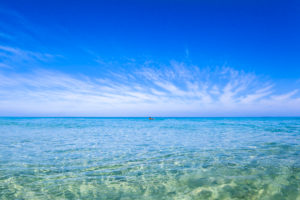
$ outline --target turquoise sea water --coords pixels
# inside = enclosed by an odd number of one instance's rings
[[[146,118],[0,118],[0,199],[110,199],[179,199],[279,199],[300,199],[300,118],[158,118],[150,121]]]

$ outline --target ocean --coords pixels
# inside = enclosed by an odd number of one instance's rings
[[[135,199],[159,200],[168,199],[172,200],[197,199],[250,199],[281,200],[285,199],[300,200],[300,118],[156,118],[152,120],[145,118],[7,118],[2,117],[0,121],[0,200],[13,199],[98,199],[109,200],[120,199],[124,200]]]

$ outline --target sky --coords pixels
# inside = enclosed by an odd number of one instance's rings
[[[24,0],[0,0],[0,116],[68,116],[115,117],[119,116],[138,117],[151,116],[164,117],[209,117],[300,116],[300,1],[293,0],[277,1],[258,1],[212,0],[186,1],[180,0],[104,1]]]

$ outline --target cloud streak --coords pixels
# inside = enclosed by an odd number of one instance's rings
[[[43,61],[41,62],[47,61],[53,58],[53,55],[45,53],[42,53],[25,50],[14,47],[0,45],[0,57],[3,61],[2,65],[3,64],[7,65],[14,63],[14,64],[20,62],[29,62],[31,63],[35,61]]]
[[[201,69],[196,66],[187,66],[183,63],[174,62],[167,66],[156,69],[148,67],[144,67],[117,73],[108,73],[99,78],[93,78],[82,75],[71,75],[57,71],[38,70],[27,73],[0,72],[0,115],[5,116],[128,116],[245,116],[300,116],[300,99],[298,89],[282,94],[277,93],[274,85],[270,82],[264,81],[256,75],[227,67],[211,69]]]

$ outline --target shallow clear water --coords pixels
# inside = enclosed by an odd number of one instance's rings
[[[150,121],[146,118],[0,118],[0,199],[136,199],[271,199],[300,199],[300,118],[160,118]]]

